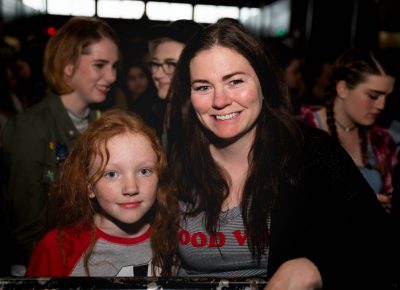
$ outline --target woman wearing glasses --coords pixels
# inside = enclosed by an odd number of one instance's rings
[[[167,25],[160,25],[152,26],[149,31],[149,59],[148,66],[157,90],[158,98],[151,108],[151,113],[143,117],[149,125],[156,129],[157,133],[161,140],[164,147],[167,148],[167,141],[166,134],[168,127],[169,120],[170,104],[168,100],[168,93],[171,80],[175,71],[175,68],[181,53],[187,41],[197,32],[202,28],[202,26],[190,20],[178,20]]]

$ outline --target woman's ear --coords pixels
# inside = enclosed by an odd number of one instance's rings
[[[70,63],[68,63],[64,68],[64,74],[68,77],[72,77],[74,70],[74,65]]]
[[[336,83],[336,90],[338,97],[342,99],[346,98],[346,97],[348,93],[348,89],[345,81],[343,80],[341,80]]]
[[[95,194],[93,190],[93,188],[91,184],[88,184],[87,188],[88,187],[89,198],[95,198]]]

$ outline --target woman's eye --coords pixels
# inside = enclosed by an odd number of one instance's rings
[[[94,66],[99,69],[102,69],[104,66],[104,64],[102,63],[95,63]]]
[[[166,65],[168,69],[175,69],[177,65],[177,63],[175,62],[170,61],[166,61],[165,64]]]
[[[372,100],[377,100],[380,96],[380,94],[368,94],[368,97]]]
[[[233,85],[237,85],[243,83],[243,80],[239,79],[236,79],[229,82]]]
[[[208,90],[209,86],[203,85],[201,86],[197,86],[192,89],[195,91],[204,91]]]
[[[142,168],[141,170],[140,168],[139,174],[143,176],[147,176],[151,174],[153,172],[152,169],[148,168]]]
[[[109,172],[105,172],[104,176],[107,178],[108,178],[112,179],[117,177],[118,176],[117,172],[113,171],[107,171]]]

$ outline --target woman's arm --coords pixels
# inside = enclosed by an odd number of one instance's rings
[[[318,269],[309,259],[305,258],[297,258],[295,259],[289,260],[281,265],[275,273],[268,282],[268,283],[264,290],[307,290],[322,289],[322,279]]]

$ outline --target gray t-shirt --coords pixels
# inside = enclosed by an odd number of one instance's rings
[[[236,207],[220,214],[221,223],[215,238],[206,231],[204,224],[204,212],[194,217],[189,217],[181,221],[178,239],[178,252],[181,259],[181,265],[178,270],[178,276],[227,277],[265,277],[267,272],[268,258],[268,246],[260,261],[253,258],[247,242],[247,234],[244,229],[242,214],[240,207]],[[185,212],[186,206],[184,203],[180,202],[181,211]]]
[[[126,238],[114,237],[101,232],[101,235],[96,242],[94,249],[89,261],[90,276],[117,277],[126,277],[151,276],[151,259],[152,255],[149,238]],[[83,255],[72,271],[71,276],[86,276],[83,263]]]

